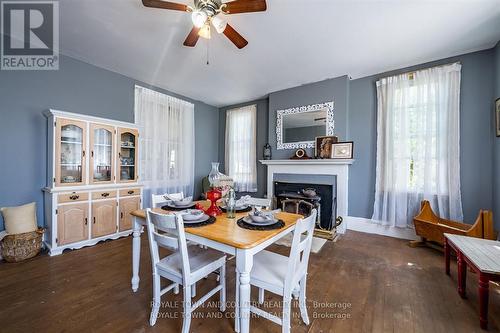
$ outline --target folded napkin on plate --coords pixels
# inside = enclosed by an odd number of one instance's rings
[[[274,219],[274,215],[277,213],[281,212],[281,209],[278,209],[270,211],[255,210],[254,212],[250,212],[249,215],[261,216],[262,217],[269,219]]]

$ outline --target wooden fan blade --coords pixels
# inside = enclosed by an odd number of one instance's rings
[[[173,10],[183,11],[187,11],[188,7],[187,5],[170,2],[166,1],[156,0],[142,0],[143,5],[147,7],[158,8]]]
[[[224,12],[228,14],[233,14],[253,12],[266,11],[267,7],[265,0],[237,0],[226,3],[225,4]]]
[[[193,47],[195,46],[199,38],[198,31],[199,33],[200,28],[194,27],[192,29],[185,40],[183,44],[184,46]]]
[[[227,24],[223,34],[230,40],[240,49],[241,49],[247,45],[248,43],[233,27],[228,24]]]

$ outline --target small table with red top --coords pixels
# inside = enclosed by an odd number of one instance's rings
[[[446,274],[450,276],[450,254],[451,250],[455,251],[457,256],[458,274],[458,292],[462,298],[465,298],[466,292],[466,279],[467,267],[469,267],[478,274],[479,278],[480,325],[482,329],[487,329],[488,321],[489,282],[492,281],[500,282],[500,242],[496,241],[464,236],[450,234],[444,233],[445,239],[444,245],[445,255],[445,266]]]

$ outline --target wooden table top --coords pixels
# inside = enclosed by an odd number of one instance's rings
[[[273,237],[296,224],[297,220],[304,216],[301,215],[283,212],[276,214],[276,217],[284,221],[285,225],[283,228],[263,231],[259,230],[254,230],[244,229],[238,226],[236,222],[239,218],[243,217],[249,213],[237,213],[235,219],[227,219],[225,212],[221,215],[217,216],[215,223],[208,225],[199,227],[185,228],[185,232],[202,237],[240,249],[245,249],[252,248]],[[141,209],[132,212],[131,215],[145,219],[146,217],[146,209]],[[160,208],[154,208],[153,211],[161,213],[168,213]],[[208,202],[199,202],[203,205],[208,207]]]
[[[464,255],[476,265],[480,272],[500,275],[500,241],[488,240],[477,238],[444,233],[445,237]]]

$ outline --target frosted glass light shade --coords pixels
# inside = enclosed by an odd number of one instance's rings
[[[214,27],[219,34],[222,33],[225,29],[227,25],[227,22],[223,19],[217,16],[216,16],[212,18],[211,22]]]
[[[194,26],[198,28],[202,28],[207,20],[208,18],[206,13],[202,11],[196,10],[194,11],[193,11],[191,16],[192,20]]]
[[[199,30],[198,35],[201,37],[206,39],[210,39],[211,38],[210,25],[208,24],[206,24]]]

